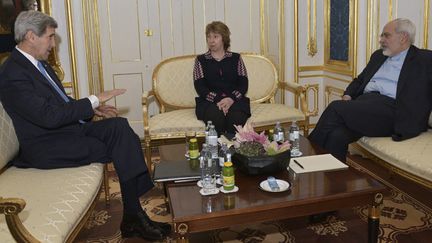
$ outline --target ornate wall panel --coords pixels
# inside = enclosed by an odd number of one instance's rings
[[[325,40],[325,66],[328,70],[349,75],[354,75],[356,66],[356,46],[357,24],[357,0],[325,0],[325,26],[324,30]]]
[[[350,28],[349,21],[350,23],[349,14],[349,8],[350,10],[349,0],[330,0],[330,15],[329,28],[330,56],[330,60],[340,61],[345,62],[349,62],[349,48],[350,50],[349,41],[349,26]]]

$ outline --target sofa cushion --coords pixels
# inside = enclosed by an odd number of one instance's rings
[[[431,161],[432,155],[432,129],[429,130],[414,138],[398,142],[394,142],[390,137],[364,137],[359,140],[358,143],[367,150],[376,156],[398,168],[423,178],[430,181],[432,177],[432,165]]]
[[[46,242],[65,242],[65,241],[84,215],[83,212],[87,212],[98,193],[103,177],[103,164],[96,164],[74,168],[46,170],[30,169],[23,169],[12,167],[6,170],[0,177],[0,196],[4,198],[23,198],[26,202],[26,206],[19,216],[27,230],[34,236],[41,241]],[[15,242],[9,231],[3,215],[0,218],[0,242]]]
[[[6,165],[18,152],[19,148],[19,144],[12,122],[10,118],[4,109],[1,103],[0,104],[0,152],[1,150],[0,157],[0,169]]]
[[[257,127],[275,124],[278,121],[282,123],[287,122],[304,120],[305,118],[304,114],[300,111],[298,109],[281,104],[272,104],[265,103],[261,104],[251,104],[251,111],[252,115],[249,120],[253,125]]]
[[[197,120],[195,113],[195,108],[189,109],[183,109],[162,113],[152,116],[149,120],[150,136],[154,136],[166,138],[173,137],[175,133],[180,134],[177,136],[183,136],[185,131],[190,131],[201,132],[205,130],[205,125],[203,121]]]
[[[155,115],[149,119],[150,135],[159,138],[167,138],[177,136],[183,136],[184,132],[188,131],[203,132],[205,128],[205,123],[197,119],[195,113],[195,109],[181,109]],[[262,104],[251,104],[252,117],[248,120],[256,127],[275,124],[278,121],[283,122],[304,120],[305,118],[303,113],[296,109],[282,104],[270,104],[266,103]]]

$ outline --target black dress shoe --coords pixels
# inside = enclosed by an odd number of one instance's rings
[[[162,240],[165,238],[165,234],[162,231],[162,229],[154,225],[149,219],[145,213],[139,213],[135,215],[130,215],[124,214],[123,217],[120,228],[121,232],[123,238],[138,237],[148,240]]]
[[[152,224],[160,229],[161,229],[161,230],[164,235],[168,235],[170,234],[172,229],[170,224],[161,222],[154,221],[152,220],[151,222]]]
[[[151,220],[146,213],[139,213],[141,218],[142,217],[143,217],[154,226],[160,229],[164,235],[169,235],[171,232],[171,225],[167,223],[159,222]]]

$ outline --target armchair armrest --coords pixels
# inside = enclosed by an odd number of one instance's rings
[[[142,96],[142,102],[143,118],[144,132],[145,136],[149,135],[149,117],[150,119],[149,112],[149,106],[152,98],[155,98],[155,94],[153,90],[149,90],[151,91],[145,91]]]
[[[5,216],[8,227],[14,239],[18,242],[23,242],[36,243],[40,241],[33,237],[27,229],[26,229],[18,215],[24,208],[26,204],[24,200],[19,198],[4,198],[0,197],[0,214],[4,214]]]
[[[314,110],[310,111],[309,108],[307,100],[308,95],[307,91],[311,88],[314,88],[307,84],[303,85],[301,85],[297,83],[287,81],[285,82],[281,82],[279,83],[279,87],[287,91],[289,91],[293,93],[297,98],[298,96],[298,101],[296,98],[296,106],[299,99],[300,103],[299,105],[301,110],[305,115],[307,117],[313,116],[318,114],[317,105],[318,99],[317,92],[314,92],[314,102],[315,106]]]

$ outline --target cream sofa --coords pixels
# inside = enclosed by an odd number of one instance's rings
[[[194,88],[192,72],[196,55],[187,55],[166,59],[157,65],[153,73],[153,89],[143,94],[142,100],[143,108],[144,134],[145,150],[147,163],[151,162],[151,148],[163,144],[184,141],[186,131],[195,131],[198,136],[204,136],[205,124],[197,119],[195,113],[195,98],[197,94]],[[273,127],[278,120],[284,126],[288,126],[293,120],[298,121],[305,134],[308,132],[309,116],[316,114],[316,111],[309,112],[306,100],[308,87],[291,82],[286,82],[279,80],[276,68],[270,60],[262,56],[253,54],[242,54],[242,58],[247,69],[249,84],[247,96],[251,99],[251,121],[257,130],[265,130]],[[275,104],[275,95],[278,88],[293,93],[300,108],[281,104]],[[161,113],[151,116],[149,114],[149,107],[154,100],[157,104]],[[153,166],[149,164],[149,169]]]
[[[72,242],[90,215],[91,210],[94,206],[105,178],[104,165],[97,163],[86,166],[74,168],[46,170],[32,169],[23,169],[7,166],[8,162],[17,154],[19,147],[18,141],[11,121],[0,102],[0,242],[4,243],[9,242]],[[108,191],[106,182],[106,190]]]
[[[431,127],[429,130],[414,138],[398,142],[393,141],[390,137],[364,137],[352,146],[351,151],[353,153],[358,153],[372,159],[383,166],[394,172],[414,181],[424,186],[432,189],[432,112],[429,118],[429,126]]]

